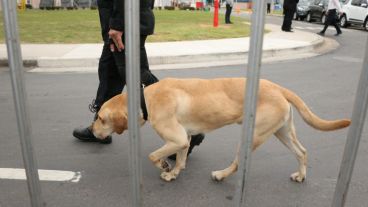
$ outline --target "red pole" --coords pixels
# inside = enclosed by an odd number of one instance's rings
[[[219,4],[219,0],[215,0],[214,3],[214,10],[215,8],[214,15],[214,20],[213,25],[214,27],[218,27],[218,14]]]

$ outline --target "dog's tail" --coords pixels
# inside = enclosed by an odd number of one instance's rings
[[[328,131],[335,130],[347,127],[349,126],[351,122],[349,119],[329,120],[324,120],[320,118],[311,111],[301,98],[291,91],[285,88],[280,87],[281,91],[284,96],[298,111],[302,117],[305,122],[314,128],[320,130],[324,131]]]

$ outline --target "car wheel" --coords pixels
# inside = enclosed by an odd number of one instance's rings
[[[367,32],[368,30],[368,17],[367,17],[364,23],[364,28]]]
[[[311,22],[311,14],[309,12],[306,17],[306,21],[309,22]]]
[[[347,27],[347,19],[345,14],[341,16],[343,17],[340,18],[340,26],[343,27]]]
[[[293,18],[294,20],[298,20],[299,18],[297,14],[298,13],[294,13],[294,17]]]
[[[322,14],[321,21],[322,24],[325,24],[326,20],[326,15],[324,14]]]

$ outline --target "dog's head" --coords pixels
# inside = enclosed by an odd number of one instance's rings
[[[103,139],[115,132],[121,134],[128,128],[127,125],[128,124],[127,119],[127,114],[126,96],[121,95],[117,95],[103,104],[98,114],[96,121],[92,125],[92,131],[95,137],[100,138],[98,139]]]

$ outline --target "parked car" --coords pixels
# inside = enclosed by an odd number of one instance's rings
[[[179,9],[184,10],[195,10],[195,4],[193,4],[192,0],[180,0],[177,2],[178,4]]]
[[[343,27],[347,27],[352,24],[362,25],[366,31],[367,29],[368,31],[368,4],[367,0],[349,0],[343,5],[342,10],[343,13],[340,18],[340,25]]]
[[[306,16],[306,21],[310,22],[315,21],[324,23],[326,19],[326,15],[325,15],[328,5],[328,0],[313,0],[313,1],[309,6],[309,11]]]
[[[307,17],[307,13],[308,14],[310,10],[309,7],[312,2],[312,0],[300,0],[298,4],[297,3],[297,8],[294,18],[296,20],[303,20]]]

